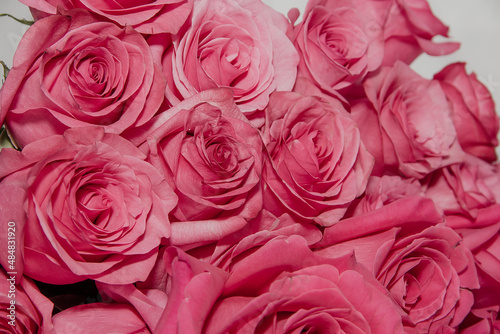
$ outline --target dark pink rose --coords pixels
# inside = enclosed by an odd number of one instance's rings
[[[0,331],[3,333],[36,333],[40,334],[51,333],[52,327],[52,315],[53,305],[51,301],[41,294],[33,281],[28,278],[17,275],[11,275],[6,273],[3,268],[0,268]],[[5,247],[8,243],[4,243]]]
[[[452,107],[452,117],[457,133],[458,139],[464,151],[477,156],[487,161],[496,161],[496,156],[495,148],[498,144],[497,136],[499,129],[499,120],[495,108],[495,104],[489,91],[477,78],[475,73],[468,75],[465,69],[465,63],[455,63],[447,66],[440,72],[435,75],[434,79],[438,80]]]
[[[339,102],[332,104],[313,97],[306,97],[292,92],[276,92],[271,95],[269,105],[266,111],[266,123],[263,133],[263,137],[268,153],[264,169],[265,195],[264,208],[277,215],[288,212],[301,220],[312,221],[324,226],[332,225],[342,217],[350,203],[364,192],[373,163],[373,158],[366,150],[361,140],[359,131],[355,123]]]
[[[216,89],[202,92],[184,101],[161,114],[145,127],[137,130],[134,142],[141,144],[141,149],[148,154],[149,161],[158,168],[180,198],[175,210],[171,214],[173,220],[171,241],[173,245],[183,245],[215,241],[242,228],[251,219],[257,216],[262,207],[261,181],[263,143],[259,133],[249,122],[235,104],[230,89]]]
[[[409,66],[401,62],[396,62],[393,67],[383,67],[377,74],[366,79],[363,85],[368,100],[360,100],[353,104],[351,114],[358,124],[362,138],[368,150],[375,158],[374,175],[391,174],[400,174],[407,177],[420,178],[439,168],[461,161],[464,155],[457,139],[456,131],[451,116],[451,111],[445,95],[440,85],[437,81],[425,79],[412,70]]]
[[[418,56],[423,52],[433,56],[438,56],[450,54],[459,48],[459,43],[453,42],[436,43],[432,41],[433,37],[438,36],[448,37],[448,27],[443,24],[432,12],[427,0],[390,0],[388,13],[384,28],[385,49],[384,54],[384,65],[392,65],[395,61],[400,60],[409,64]]]
[[[173,33],[177,32],[188,17],[192,10],[193,4],[193,0],[159,0],[151,1],[147,0],[125,1],[101,0],[20,0],[26,5],[30,6],[35,18],[48,16],[48,14],[56,14],[58,10],[62,9],[69,10],[75,8],[83,8],[105,19],[110,20],[122,26],[130,26],[142,34]]]
[[[92,303],[90,304],[83,304],[69,308],[58,313],[53,317],[54,329],[54,334],[79,333],[123,333],[146,334],[152,333],[134,308],[128,304],[110,303],[112,304],[100,303]]]
[[[197,2],[194,8],[190,24],[186,30],[173,37],[172,46],[167,49],[162,60],[163,72],[167,79],[166,98],[173,105],[201,91],[219,87],[229,87],[233,92],[236,103],[244,113],[251,113],[266,108],[269,94],[276,90],[291,90],[295,81],[298,61],[298,55],[286,34],[291,25],[285,17],[260,1],[238,0],[203,0]]]
[[[158,67],[153,64],[153,60],[149,47],[144,38],[130,27],[120,28],[112,23],[95,21],[85,10],[74,10],[62,15],[54,15],[38,21],[29,29],[23,37],[14,57],[14,64],[2,89],[0,123],[4,120],[15,141],[22,147],[35,140],[55,134],[61,134],[68,128],[96,125],[104,126],[107,132],[117,134],[128,128],[144,124],[155,114],[163,101],[164,80]]]
[[[206,319],[216,301],[221,294],[225,282],[229,276],[227,272],[197,259],[174,247],[169,247],[162,250],[156,264],[147,280],[136,284],[122,285],[97,284],[101,295],[105,298],[114,300],[112,304],[119,303],[131,305],[146,322],[149,328],[155,333],[201,333]]]
[[[67,130],[64,136],[56,135],[28,144],[21,152],[6,148],[0,152],[0,191],[5,194],[11,193],[12,197],[4,196],[0,198],[2,226],[11,221],[16,222],[17,233],[22,239],[16,244],[25,252],[18,260],[19,266],[24,262],[24,273],[33,279],[52,284],[67,284],[81,281],[88,278],[113,284],[134,282],[145,279],[154,264],[160,243],[171,236],[168,214],[176,205],[177,197],[157,170],[145,160],[146,156],[128,141],[117,135],[105,134],[102,128],[80,128]],[[3,266],[9,262],[6,248],[0,252]],[[7,244],[7,232],[0,236],[2,243]]]
[[[406,333],[451,333],[462,321],[471,309],[473,302],[473,296],[470,289],[477,289],[479,285],[474,261],[470,252],[461,242],[460,235],[442,224],[435,225],[441,218],[432,201],[424,198],[411,197],[397,200],[377,210],[341,221],[333,226],[326,229],[321,244],[323,248],[316,251],[321,256],[337,257],[354,251],[357,261],[369,268],[370,272],[389,290],[390,295],[406,314],[403,318]]]
[[[296,235],[286,238],[277,238],[270,241],[253,253],[248,253],[233,261],[231,268],[231,274],[225,283],[223,291],[206,322],[203,333],[290,333],[313,332],[377,333],[403,333],[401,316],[384,288],[363,267],[358,264],[352,255],[332,258],[319,257],[310,250],[305,239]]]
[[[337,0],[314,0],[308,2],[301,23],[294,27],[293,40],[300,56],[298,75],[306,77],[326,92],[336,95],[336,91],[347,86],[364,77],[367,72],[377,69],[381,64],[384,55],[383,34],[383,26],[386,13],[377,9],[380,5],[380,1]]]

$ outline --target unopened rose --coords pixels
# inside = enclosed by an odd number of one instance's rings
[[[0,122],[4,121],[15,141],[22,147],[35,140],[55,134],[61,134],[68,128],[96,125],[103,126],[109,133],[120,133],[127,128],[142,125],[154,115],[163,101],[164,80],[158,67],[153,64],[153,60],[149,47],[144,38],[130,27],[120,28],[112,23],[98,21],[83,10],[74,10],[63,14],[53,15],[36,22],[24,35],[14,57],[13,66],[2,88]]]
[[[183,245],[215,241],[242,228],[251,219],[257,216],[262,207],[261,183],[263,144],[259,133],[249,122],[235,104],[230,89],[216,89],[202,92],[165,111],[144,128],[138,129],[133,140],[148,154],[148,160],[159,169],[179,197],[179,201],[175,209],[171,214],[173,221],[171,242],[175,245]]]
[[[303,221],[314,221],[323,226],[332,225],[342,217],[350,203],[364,192],[373,163],[373,158],[366,150],[361,140],[359,129],[339,101],[335,104],[320,100],[314,97],[306,97],[292,92],[276,92],[271,95],[270,102],[266,110],[266,122],[263,135],[268,154],[265,164],[263,178],[266,185],[264,207],[277,215],[286,211]]]
[[[3,268],[0,268],[0,331],[4,333],[38,333],[40,334],[51,333],[52,327],[52,314],[53,306],[52,302],[40,293],[35,283],[28,278],[17,275],[7,274]],[[7,247],[7,243],[4,243],[5,247]]]
[[[24,273],[33,279],[52,284],[67,284],[81,281],[88,278],[109,283],[130,283],[145,279],[155,262],[160,244],[170,237],[169,213],[177,204],[177,197],[157,170],[145,160],[145,156],[132,144],[118,135],[107,134],[100,128],[80,128],[67,130],[63,135],[55,135],[27,145],[21,152],[6,148],[0,152],[0,191],[4,194],[12,194],[12,198],[3,195],[0,199],[2,225],[9,221],[15,221],[21,238],[21,230],[24,238],[17,244],[25,254],[16,261],[24,266]],[[3,266],[7,263],[6,247],[0,252]],[[7,245],[7,232],[0,236],[3,244]]]
[[[384,59],[384,65],[392,65],[395,61],[400,60],[409,64],[423,52],[433,56],[447,55],[455,51],[459,48],[459,43],[451,42],[436,43],[432,39],[436,36],[448,37],[448,27],[433,14],[431,9],[427,0],[392,0],[378,2],[385,3],[389,6],[387,16],[384,27],[384,38],[385,42]]]
[[[407,177],[420,178],[437,169],[463,160],[464,154],[459,144],[451,116],[451,110],[445,95],[438,81],[424,79],[403,62],[396,62],[393,67],[384,67],[376,74],[366,79],[363,84],[367,99],[357,101],[353,104],[351,114],[356,121],[360,129],[361,136],[368,150],[375,158],[374,175],[391,174],[399,174]]]
[[[167,79],[166,98],[173,105],[201,91],[219,87],[229,87],[233,92],[235,101],[244,113],[251,114],[266,107],[270,93],[276,90],[291,90],[295,81],[298,59],[298,55],[286,34],[291,25],[285,17],[260,1],[238,0],[203,0],[197,2],[188,26],[173,38],[172,46],[167,49],[162,60],[163,72]]]
[[[67,10],[75,8],[80,8],[85,9],[97,15],[102,19],[110,20],[122,26],[130,26],[141,33],[145,34],[168,33],[176,33],[188,17],[192,10],[193,4],[193,0],[166,0],[144,1],[132,1],[128,2],[124,1],[102,0],[22,0],[21,2],[30,7],[36,18],[42,17],[57,13],[58,9],[63,9]]]
[[[496,113],[495,104],[490,93],[485,85],[478,81],[475,73],[467,74],[464,63],[453,63],[445,68],[434,76],[434,79],[438,80],[452,108],[452,117],[457,133],[458,139],[464,151],[477,156],[487,161],[496,161],[496,156],[495,148],[498,144],[499,119]]]
[[[334,0],[316,0],[308,2],[304,15],[303,21],[294,28],[293,40],[300,56],[298,75],[309,79],[324,91],[334,95],[336,91],[352,84],[363,77],[367,72],[377,69],[381,64],[384,55],[383,34],[382,28],[386,14],[382,11],[377,11],[378,1]]]

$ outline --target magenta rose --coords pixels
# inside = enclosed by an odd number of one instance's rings
[[[392,65],[395,61],[400,60],[409,64],[423,52],[433,56],[447,55],[455,51],[459,48],[459,43],[453,42],[449,42],[437,43],[432,41],[434,36],[448,37],[448,28],[433,14],[431,9],[427,0],[390,0],[387,16],[384,27],[384,38],[385,42],[384,59],[384,65]],[[378,1],[382,3],[386,1]]]
[[[196,2],[189,27],[173,37],[172,47],[167,48],[162,60],[163,72],[167,79],[166,97],[172,106],[200,91],[220,87],[229,87],[233,92],[235,101],[242,111],[250,114],[267,106],[269,94],[276,90],[291,90],[296,77],[298,58],[296,51],[286,34],[291,25],[285,17],[260,1],[236,0],[203,0]],[[165,41],[157,41],[161,44]]]
[[[148,154],[148,160],[159,169],[179,197],[179,201],[171,216],[173,221],[171,241],[173,245],[183,245],[215,241],[242,228],[251,219],[257,216],[262,207],[261,181],[263,144],[259,133],[249,122],[235,104],[230,89],[216,89],[202,92],[184,101],[159,115],[148,125],[134,132],[134,142],[141,145],[141,149]]]
[[[464,151],[479,157],[487,161],[496,161],[496,156],[495,148],[498,144],[497,136],[499,129],[499,120],[495,108],[495,104],[489,91],[477,78],[475,73],[468,75],[465,69],[465,63],[455,63],[449,65],[433,77],[438,80],[452,107],[452,117],[457,133],[458,139]]]
[[[12,193],[11,197],[4,196],[0,198],[2,225],[12,222],[16,222],[17,234],[22,238],[17,244],[25,253],[18,257],[19,266],[24,262],[24,273],[31,278],[50,284],[67,284],[89,279],[112,283],[130,283],[145,279],[156,261],[159,244],[170,237],[169,213],[177,204],[177,197],[157,170],[145,160],[145,156],[132,144],[118,135],[105,134],[102,128],[81,128],[67,130],[63,136],[55,135],[27,145],[21,152],[6,148],[0,152],[0,191],[5,194]],[[0,254],[4,267],[8,262],[6,247]],[[7,232],[0,236],[7,246]]]
[[[375,158],[374,175],[391,174],[399,174],[407,177],[420,178],[437,169],[461,161],[464,155],[457,139],[456,131],[451,116],[451,111],[445,95],[440,85],[437,81],[425,79],[412,70],[409,66],[401,62],[396,62],[393,67],[384,67],[376,74],[366,79],[363,84],[367,99],[357,101],[353,104],[351,114],[358,124],[362,138],[368,150]]]
[[[92,303],[90,304],[83,304],[66,309],[56,314],[53,318],[54,327],[53,334],[79,333],[121,333],[150,334],[151,332],[138,313],[131,305],[115,303],[108,304],[104,303]]]
[[[62,15],[54,15],[38,21],[29,29],[23,37],[14,57],[14,64],[2,89],[0,123],[4,120],[15,141],[22,147],[35,140],[55,134],[62,134],[66,128],[83,127],[97,125],[104,126],[106,132],[119,133],[128,128],[144,124],[155,114],[163,101],[164,80],[158,67],[154,65],[150,49],[144,38],[130,27],[120,28],[112,23],[96,21],[84,10],[74,10]]]
[[[18,277],[21,275],[11,275],[6,273],[3,268],[0,268],[0,331],[4,333],[37,333],[42,334],[47,333],[51,333],[52,327],[52,315],[53,305],[51,301],[41,294],[33,281],[25,277]]]
[[[380,5],[378,1],[336,0],[314,0],[307,3],[303,21],[294,27],[293,40],[300,56],[298,75],[309,79],[326,92],[336,95],[336,91],[347,86],[364,77],[368,71],[373,71],[381,65],[384,51],[383,38],[383,26],[386,13],[376,10]]]
[[[271,95],[269,105],[266,111],[266,123],[263,133],[264,142],[268,152],[268,157],[265,161],[263,179],[266,185],[264,207],[271,212],[277,215],[287,212],[303,221],[313,221],[324,226],[332,225],[342,217],[350,203],[364,192],[373,163],[373,158],[366,150],[361,140],[359,131],[355,123],[339,102],[332,104],[313,97],[306,97],[292,92],[277,92]]]
[[[452,333],[469,312],[473,303],[473,296],[470,290],[479,288],[475,264],[471,253],[461,242],[460,236],[450,228],[440,224],[441,217],[431,200],[423,198],[411,197],[394,201],[377,210],[341,221],[333,226],[326,229],[324,238],[321,243],[322,248],[316,251],[319,255],[327,257],[337,257],[354,251],[357,261],[366,266],[387,289],[395,302],[407,314],[403,318],[406,333]]]
[[[55,14],[61,9],[69,10],[75,8],[80,8],[85,9],[98,16],[102,19],[110,20],[122,26],[131,26],[137,31],[143,34],[172,33],[176,33],[188,17],[192,10],[193,4],[193,0],[158,0],[152,1],[144,0],[125,2],[127,1],[99,0],[20,0],[26,5],[30,6],[35,18],[45,17],[49,14]]]
[[[302,237],[293,236],[286,238],[275,238],[254,252],[245,254],[233,260],[231,274],[226,282],[221,296],[213,307],[204,327],[204,333],[289,333],[312,332],[381,333],[403,333],[401,315],[383,287],[362,266],[358,265],[353,255],[331,258],[319,257],[311,251]]]

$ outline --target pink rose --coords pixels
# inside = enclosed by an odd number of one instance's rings
[[[459,43],[453,42],[436,43],[432,41],[433,37],[438,36],[448,37],[448,27],[443,24],[432,12],[427,0],[390,0],[390,5],[384,27],[385,50],[384,65],[392,65],[395,61],[400,60],[409,64],[423,52],[433,56],[438,56],[450,54],[459,48]]]
[[[396,62],[394,67],[383,67],[377,74],[367,78],[363,84],[367,99],[358,101],[353,105],[351,114],[358,124],[362,138],[368,150],[375,158],[374,175],[391,174],[400,174],[407,177],[421,178],[437,169],[462,160],[464,154],[458,142],[455,129],[451,117],[451,111],[445,95],[437,81],[427,80],[416,73],[407,65],[401,62]]]
[[[286,33],[291,25],[285,17],[260,1],[238,0],[203,0],[197,2],[188,28],[173,37],[172,47],[167,48],[162,60],[163,72],[167,79],[166,97],[172,106],[200,91],[220,87],[229,87],[233,92],[236,103],[244,113],[252,113],[258,110],[263,110],[267,104],[269,94],[276,90],[291,90],[295,81],[298,56]],[[161,39],[160,44],[166,43]]]
[[[126,285],[110,285],[101,283],[97,284],[101,295],[106,299],[111,298],[114,302],[110,305],[117,304],[127,304],[133,307],[145,321],[153,333],[204,333],[202,330],[206,319],[216,301],[221,294],[225,282],[229,276],[227,272],[197,259],[174,247],[169,247],[162,250],[157,262],[146,282],[137,282],[137,287],[132,284]]]
[[[369,178],[365,193],[364,195],[352,203],[346,216],[355,216],[373,211],[382,207],[399,199],[411,197],[423,196],[424,194],[423,190],[418,180],[405,178],[395,175],[385,175],[381,177],[373,176]]]
[[[298,75],[308,78],[323,90],[335,96],[337,90],[348,86],[360,79],[368,72],[376,69],[381,65],[384,50],[383,39],[383,26],[386,14],[376,9],[381,5],[377,1],[337,0],[314,0],[308,2],[304,15],[303,21],[294,28],[293,37],[294,44],[298,51],[300,56]]]
[[[55,134],[61,134],[68,128],[101,125],[110,133],[119,133],[128,128],[144,124],[155,114],[163,101],[164,80],[158,67],[154,65],[149,47],[144,38],[130,27],[120,28],[111,23],[97,21],[84,10],[75,10],[62,15],[54,15],[38,21],[28,30],[21,41],[14,58],[14,64],[2,89],[0,123],[4,120],[15,141],[22,147],[35,140]]]
[[[42,334],[47,333],[51,333],[52,327],[52,320],[51,320],[53,305],[51,301],[41,294],[33,281],[25,277],[19,278],[19,275],[13,275],[7,274],[2,267],[0,273],[0,331],[4,333],[37,333]],[[7,243],[2,244],[7,246]],[[16,281],[18,284],[14,285]]]
[[[323,248],[316,251],[321,256],[337,257],[354,251],[357,261],[369,268],[370,272],[389,290],[390,295],[407,315],[403,319],[406,333],[437,333],[450,332],[460,324],[470,310],[473,303],[473,296],[471,290],[479,287],[475,265],[470,251],[462,244],[460,236],[450,228],[435,223],[440,222],[440,215],[431,200],[422,198],[412,197],[395,201],[377,210],[341,221],[333,226],[326,229],[321,244]]]
[[[498,144],[497,136],[499,129],[499,120],[495,108],[495,104],[489,91],[477,78],[475,73],[468,75],[465,70],[465,63],[455,63],[447,66],[440,72],[435,75],[434,79],[438,80],[452,107],[452,117],[457,133],[458,139],[464,151],[477,156],[487,161],[496,161],[496,156],[495,148]]]
[[[63,136],[55,135],[27,145],[21,152],[6,148],[0,152],[0,191],[5,194],[10,193],[11,197],[4,196],[0,198],[2,226],[12,221],[19,230],[16,235],[25,237],[16,244],[24,251],[23,257],[18,256],[19,267],[24,262],[24,273],[31,278],[50,284],[67,284],[81,281],[88,278],[113,284],[134,282],[145,279],[154,264],[160,243],[170,237],[169,213],[176,205],[177,199],[172,190],[154,167],[145,161],[146,157],[132,144],[118,135],[105,134],[102,128],[80,128],[67,130]],[[3,266],[8,263],[6,249],[0,252]],[[7,232],[0,236],[2,243],[7,244]]]
[[[131,305],[115,303],[111,304],[99,303],[92,303],[90,304],[84,304],[72,307],[62,311],[53,317],[54,329],[54,334],[79,333],[128,333],[147,334],[152,333],[137,312]]]
[[[355,123],[339,102],[332,104],[313,97],[306,97],[292,92],[277,92],[271,95],[269,105],[266,111],[266,124],[262,134],[269,156],[265,161],[263,178],[266,185],[264,207],[271,212],[278,215],[288,211],[300,220],[313,221],[324,226],[332,225],[342,217],[350,203],[364,192],[374,160],[366,150],[361,140],[359,131]]]
[[[204,333],[291,333],[308,332],[387,333],[403,333],[401,318],[392,300],[386,295],[387,291],[362,266],[358,265],[352,255],[332,258],[326,258],[315,255],[308,247],[305,240],[297,235],[286,238],[275,238],[253,253],[248,253],[232,263],[231,274],[225,283],[223,291],[205,324]]]
[[[104,19],[110,20],[122,26],[131,26],[137,31],[143,34],[172,33],[176,33],[188,17],[192,10],[193,4],[193,0],[167,0],[118,2],[110,0],[20,0],[26,5],[30,6],[35,18],[45,17],[49,14],[56,14],[58,10],[62,9],[69,10],[75,8],[83,8],[99,16],[101,20]]]
[[[184,101],[153,119],[151,123],[135,132],[134,142],[141,145],[141,149],[148,154],[149,161],[158,168],[179,197],[179,201],[171,216],[173,220],[171,241],[173,245],[183,245],[215,241],[242,228],[249,220],[257,216],[262,207],[261,182],[263,144],[259,133],[249,122],[235,104],[230,89],[216,89],[202,92]]]

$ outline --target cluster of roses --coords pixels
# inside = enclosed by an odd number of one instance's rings
[[[15,244],[16,250],[1,247],[0,329],[28,333],[304,333],[500,333],[500,169],[495,152],[499,123],[489,91],[461,63],[451,64],[428,81],[408,66],[420,54],[443,55],[457,50],[457,43],[434,43],[433,36],[447,34],[447,28],[432,14],[426,0],[310,0],[299,24],[297,10],[291,10],[287,18],[258,0],[164,0],[150,1],[70,0],[20,0],[30,6],[36,20],[21,41],[1,93],[0,121],[19,150],[4,147],[0,154],[0,245]],[[39,287],[59,287],[71,296],[75,282],[90,282],[99,293],[97,302],[62,306],[66,296],[49,296]],[[7,317],[9,276],[16,271],[16,320],[14,328]]]

